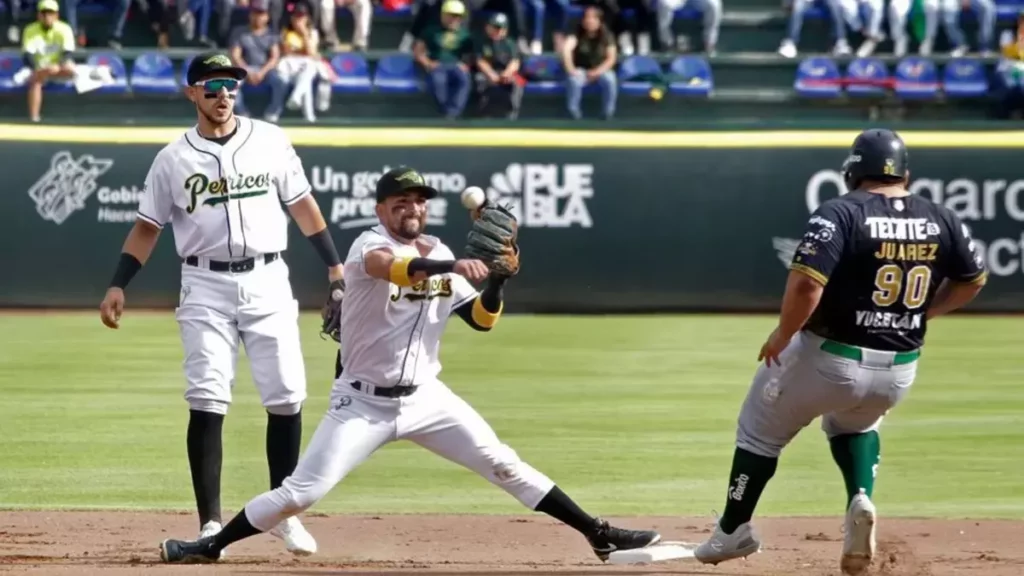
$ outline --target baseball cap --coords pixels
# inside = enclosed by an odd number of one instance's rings
[[[59,12],[59,5],[57,0],[41,0],[37,6],[37,12]]]
[[[499,12],[492,14],[487,23],[489,25],[498,28],[503,29],[508,27],[508,20],[507,16],[503,13]]]
[[[441,13],[445,14],[449,14],[461,16],[465,15],[466,11],[465,5],[460,0],[446,0],[442,5]]]
[[[379,204],[389,197],[403,194],[412,191],[418,191],[428,200],[438,196],[438,191],[427,184],[423,176],[417,170],[404,166],[400,166],[389,171],[381,176],[376,185],[376,199]]]
[[[229,57],[221,53],[214,52],[201,54],[195,57],[191,62],[186,73],[186,80],[187,84],[192,85],[208,75],[218,72],[226,72],[232,77],[238,80],[243,80],[247,77],[247,72],[244,68],[238,67],[233,65]]]

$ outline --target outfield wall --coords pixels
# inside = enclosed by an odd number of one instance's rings
[[[811,210],[843,189],[838,171],[854,132],[596,132],[592,131],[288,128],[341,251],[374,220],[372,188],[380,173],[403,163],[418,168],[443,195],[430,206],[429,229],[459,251],[470,222],[458,196],[465,186],[478,185],[520,207],[523,269],[508,291],[509,311],[773,310],[778,306],[789,257]],[[124,238],[130,228],[148,167],[162,145],[181,135],[181,129],[47,127],[0,125],[0,164],[5,189],[0,196],[0,231],[4,244],[0,306],[96,307],[101,299]],[[912,189],[957,211],[981,242],[992,273],[990,284],[971,308],[980,311],[1024,311],[1024,132],[909,132],[904,134],[911,151]],[[152,259],[129,290],[129,306],[173,306],[177,300],[180,269],[171,238],[162,238]],[[297,296],[304,307],[319,306],[324,295],[324,270],[315,253],[293,225],[288,257]]]

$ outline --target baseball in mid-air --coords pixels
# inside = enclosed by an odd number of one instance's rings
[[[469,210],[474,210],[483,205],[486,199],[486,196],[483,190],[477,186],[470,186],[463,191],[461,195],[461,203]]]

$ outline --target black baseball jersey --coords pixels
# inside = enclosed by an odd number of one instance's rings
[[[863,191],[855,191],[823,203],[809,219],[806,232],[794,255],[790,268],[808,275],[825,285],[822,299],[805,328],[820,336],[855,346],[892,351],[907,351],[922,347],[926,330],[925,314],[939,286],[945,278],[960,282],[982,281],[986,273],[984,262],[971,239],[968,228],[948,209],[916,195],[894,198]]]

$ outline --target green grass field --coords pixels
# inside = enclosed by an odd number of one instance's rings
[[[728,316],[564,317],[509,316],[492,333],[480,335],[453,321],[443,344],[444,381],[473,404],[522,457],[551,476],[586,507],[606,515],[708,515],[722,507],[737,411],[755,367],[758,348],[774,324],[774,317]],[[96,313],[8,314],[0,319],[0,508],[150,508],[191,510],[193,505],[184,441],[187,416],[177,327],[171,314],[129,312],[119,332],[102,328]],[[889,516],[1024,518],[1024,485],[1019,478],[1024,455],[1024,322],[1019,318],[957,317],[934,322],[914,390],[883,426],[883,454],[876,499]],[[313,510],[326,512],[521,513],[518,503],[479,478],[409,443],[398,443],[381,450]],[[845,502],[840,478],[816,421],[789,448],[759,510],[762,515],[839,515]],[[242,357],[233,405],[225,426],[224,506],[231,511],[267,487],[263,412]],[[324,409],[333,373],[334,343],[318,339],[318,317],[307,313],[302,319],[310,398],[306,407],[305,436],[308,440]]]

